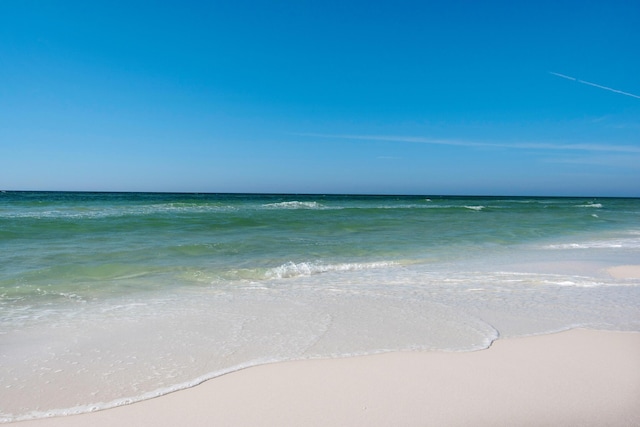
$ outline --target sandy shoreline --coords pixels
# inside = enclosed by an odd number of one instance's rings
[[[640,265],[622,265],[620,266],[616,266],[608,268],[607,271],[611,276],[617,279],[640,279]]]
[[[631,426],[640,424],[640,333],[595,331],[579,329],[550,335],[496,341],[489,350],[465,353],[427,352],[401,352],[341,359],[296,361],[254,367],[216,378],[193,388],[135,404],[88,414],[11,423],[17,426],[111,426],[115,425],[164,426],[186,425],[195,426],[301,426],[320,425],[377,426],[399,425],[406,426],[435,425],[459,426],[532,425]]]

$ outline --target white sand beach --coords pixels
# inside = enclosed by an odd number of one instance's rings
[[[619,279],[640,279],[640,265],[623,265],[619,266],[615,266],[607,269],[607,272],[613,277]]]
[[[437,352],[399,352],[341,359],[296,361],[253,367],[214,379],[192,388],[142,402],[88,414],[20,422],[13,424],[21,427],[92,426],[134,425],[139,426],[257,426],[424,426],[494,426],[498,425],[537,426],[577,425],[584,426],[640,426],[640,333],[596,331],[579,329],[543,336],[498,340],[487,350],[457,353]]]

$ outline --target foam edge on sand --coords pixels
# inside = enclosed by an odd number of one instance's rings
[[[472,352],[399,352],[341,359],[295,361],[258,366],[228,374],[195,387],[138,403],[97,412],[72,416],[27,421],[11,424],[22,427],[53,427],[133,425],[139,426],[212,425],[245,426],[327,426],[331,425],[372,426],[402,425],[407,426],[434,425],[461,426],[530,425],[632,426],[640,424],[640,333],[577,329],[548,335],[498,340],[489,349]]]

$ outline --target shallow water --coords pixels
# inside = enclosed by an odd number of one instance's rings
[[[189,386],[232,370],[270,361],[362,354],[401,349],[472,350],[487,347],[495,338],[545,333],[576,327],[640,331],[640,281],[612,279],[604,270],[611,265],[640,264],[640,199],[619,199],[438,197],[104,193],[5,193],[0,194],[0,419],[6,421],[93,410],[142,399]]]

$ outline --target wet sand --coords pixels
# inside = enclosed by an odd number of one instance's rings
[[[588,426],[640,426],[640,333],[595,331],[578,329],[554,334],[532,337],[498,340],[487,350],[463,353],[433,352],[399,352],[341,359],[293,361],[249,368],[214,379],[192,388],[138,403],[87,414],[20,422],[11,425],[28,427],[137,425],[142,426],[212,426],[339,426],[494,426],[498,425],[541,426],[575,425]]]

